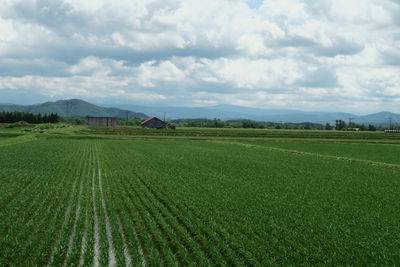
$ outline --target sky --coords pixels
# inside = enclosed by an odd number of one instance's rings
[[[159,106],[209,106],[225,104],[262,108],[285,109],[298,109],[312,111],[342,111],[363,114],[381,111],[400,112],[400,0],[173,0],[0,0],[0,103],[30,104],[61,99],[77,98],[96,103]]]

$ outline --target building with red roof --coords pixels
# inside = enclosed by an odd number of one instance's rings
[[[157,129],[166,128],[167,124],[167,123],[163,121],[156,117],[149,117],[149,118],[141,122],[141,126],[144,128],[155,128]]]

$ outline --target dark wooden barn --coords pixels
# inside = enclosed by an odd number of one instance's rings
[[[158,128],[156,129],[166,128],[167,125],[168,124],[163,121],[159,119],[156,117],[151,117],[141,122],[142,127],[145,128]]]
[[[91,126],[111,126],[113,127],[117,125],[117,118],[111,117],[88,117],[88,125]]]

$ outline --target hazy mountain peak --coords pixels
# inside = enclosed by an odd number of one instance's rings
[[[136,118],[144,119],[148,117],[148,116],[142,113],[132,111],[123,109],[108,107],[104,107],[98,106],[80,99],[69,99],[67,100],[60,100],[53,102],[46,102],[41,104],[35,105],[0,105],[0,111],[19,111],[37,113],[47,114],[52,113],[56,113],[62,116],[69,117],[101,116],[109,117],[113,117],[126,118],[127,114],[129,118],[137,117]]]
[[[68,99],[51,102],[46,102],[42,104],[25,106],[19,105],[10,105],[0,104],[0,111],[21,111],[37,113],[49,113],[54,112],[64,116],[78,116],[83,117],[88,116],[106,116],[126,118],[127,113],[129,118],[136,117],[142,119],[149,117],[146,114],[163,118],[165,113],[167,119],[185,119],[189,118],[196,119],[202,118],[207,119],[212,119],[217,118],[225,120],[229,120],[244,119],[257,121],[286,122],[298,123],[303,122],[308,122],[325,124],[327,122],[334,124],[336,120],[343,120],[347,121],[350,117],[354,122],[366,124],[385,125],[389,125],[390,121],[394,124],[400,123],[400,115],[390,112],[384,111],[372,114],[361,116],[355,114],[340,112],[308,112],[296,110],[262,109],[230,105],[221,105],[209,107],[165,107],[156,106],[152,107],[123,105],[114,105],[105,107],[96,105],[80,99]],[[142,113],[131,111],[133,110],[143,112]]]

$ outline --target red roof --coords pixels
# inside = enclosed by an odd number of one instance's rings
[[[141,126],[142,125],[154,119],[155,118],[157,117],[150,117],[145,120],[141,122]]]

